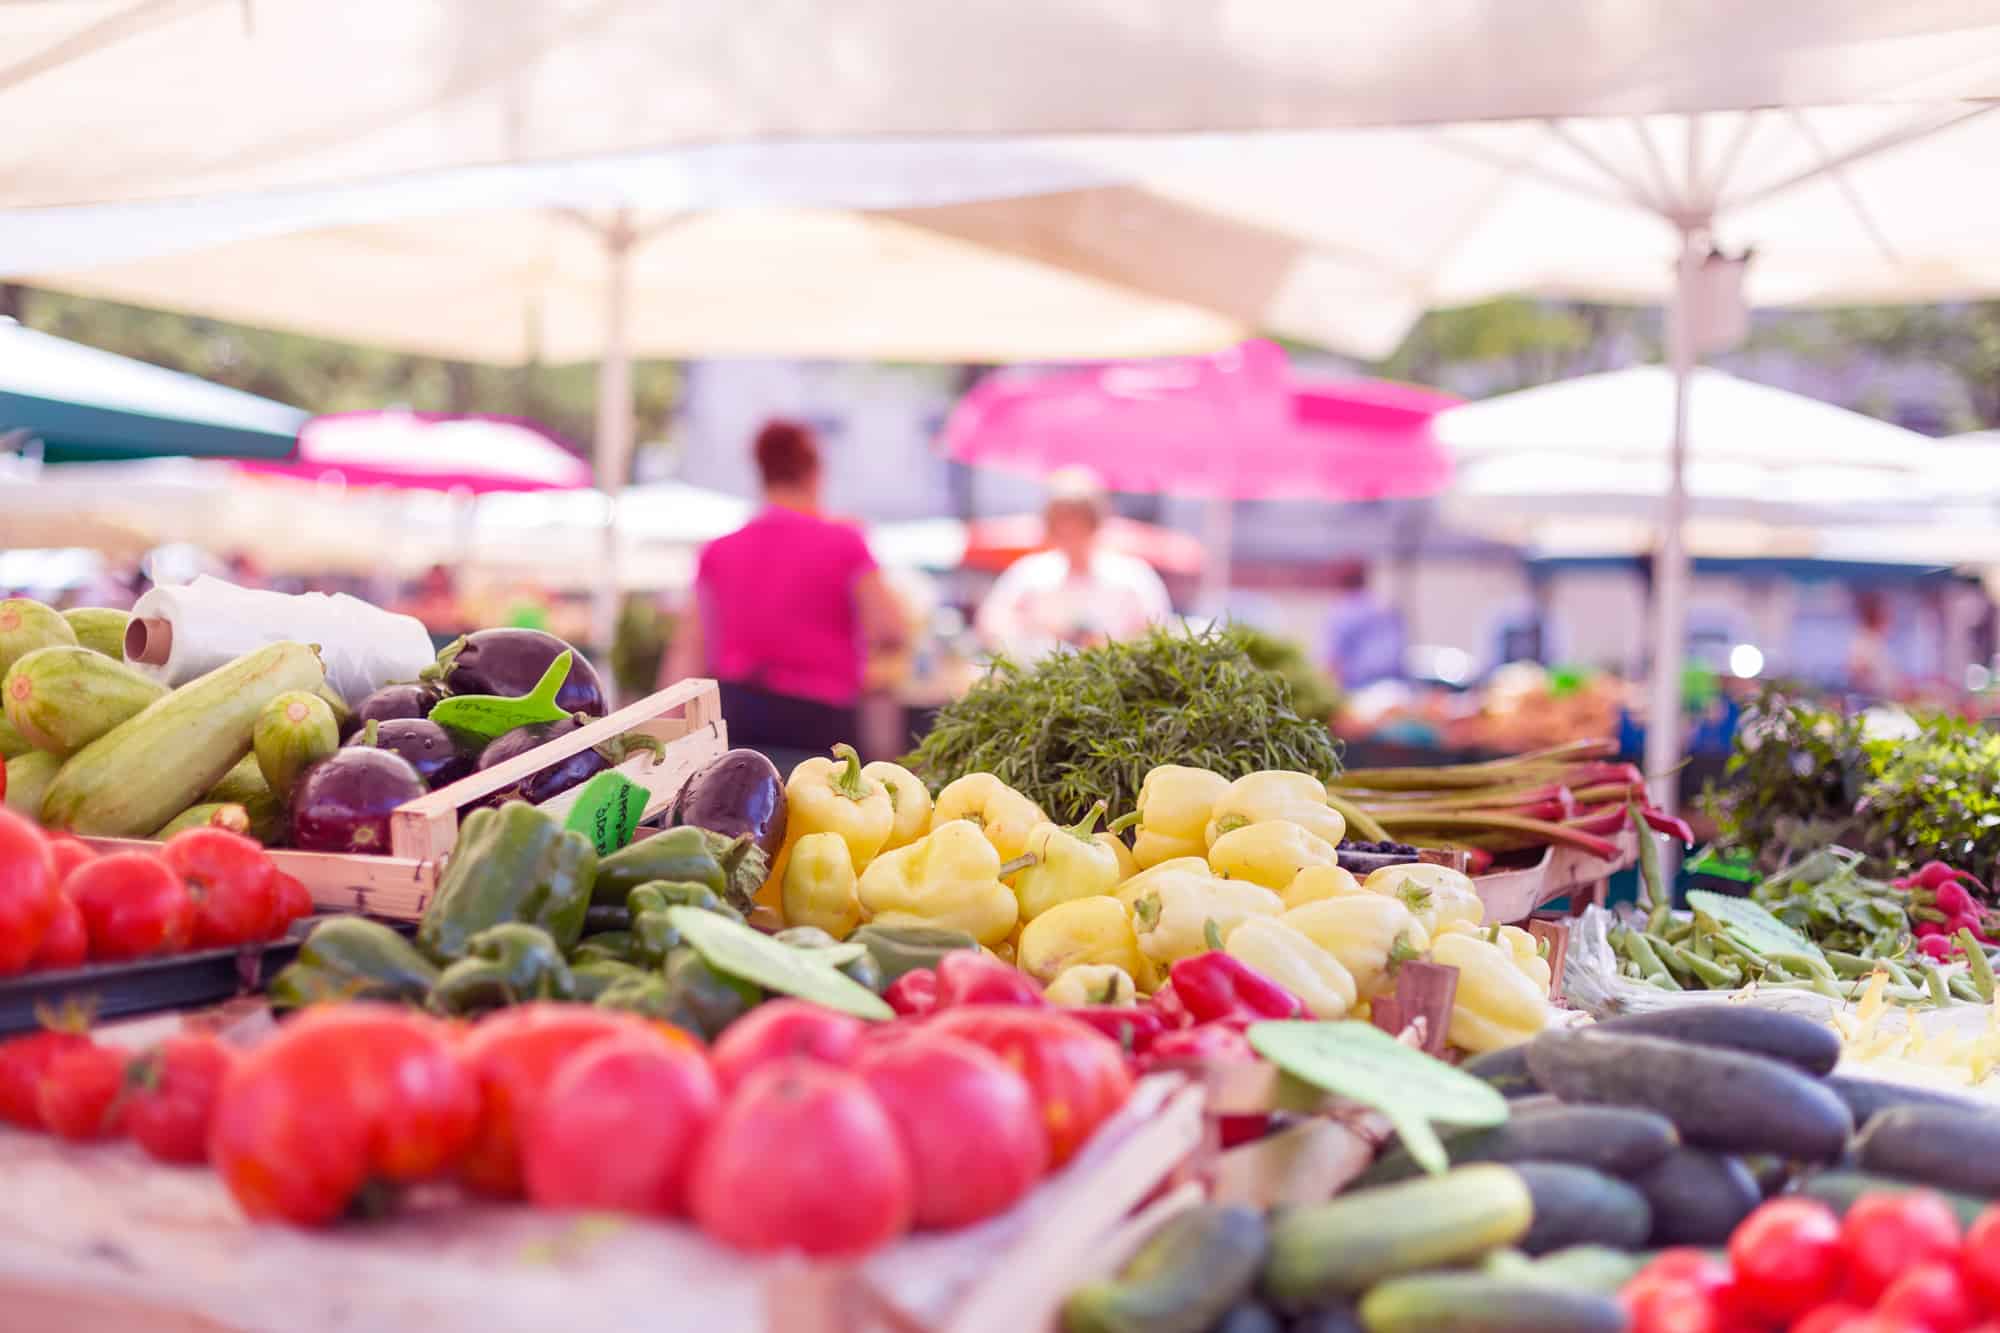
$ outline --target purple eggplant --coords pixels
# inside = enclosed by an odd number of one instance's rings
[[[610,760],[596,748],[586,748],[534,773],[488,799],[496,803],[508,800],[521,800],[536,805],[581,783],[612,765]],[[516,728],[491,741],[480,754],[475,767],[483,772],[547,742],[577,730],[582,724],[573,717],[547,723],[535,724]]]
[[[786,837],[787,804],[783,779],[768,758],[755,750],[735,749],[718,757],[691,776],[669,806],[668,817],[670,824],[696,826],[731,838],[745,834],[770,857],[776,856]]]
[[[395,808],[426,793],[425,784],[409,762],[396,753],[374,747],[356,746],[342,749],[306,768],[291,794],[291,844],[301,850],[386,854],[390,850],[389,815]]]
[[[598,674],[583,654],[558,637],[536,630],[521,628],[498,628],[477,631],[459,638],[441,652],[434,672],[451,693],[519,697],[531,693],[555,658],[565,651],[573,652],[571,667],[554,703],[566,712],[596,717],[606,713],[605,699]]]
[[[361,730],[368,721],[385,722],[396,720],[427,718],[431,708],[445,696],[442,686],[426,682],[387,684],[368,694],[354,710],[342,730],[343,739]]]
[[[422,718],[397,718],[375,723],[372,735],[366,726],[346,743],[352,746],[371,745],[397,754],[409,762],[428,787],[435,789],[458,780],[472,772],[477,755],[460,746],[446,728]]]

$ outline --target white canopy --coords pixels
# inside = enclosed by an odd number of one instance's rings
[[[672,147],[869,139],[1259,130],[1991,95],[2000,89],[2000,20],[1983,0],[1678,0],[1449,0],[1389,7],[1297,0],[975,0],[914,7],[902,0],[802,0],[746,6],[691,0],[69,0],[0,6],[0,120],[23,131],[0,140],[0,209],[323,185],[466,165],[541,161]]]

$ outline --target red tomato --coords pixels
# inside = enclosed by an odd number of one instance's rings
[[[24,971],[34,957],[49,923],[58,910],[58,883],[54,859],[39,828],[12,810],[0,806],[0,976]]]
[[[66,969],[80,966],[86,961],[88,953],[88,932],[80,909],[65,892],[57,895],[57,907],[46,928],[30,966],[36,970]]]
[[[694,1151],[720,1106],[721,1095],[706,1057],[693,1045],[673,1043],[652,1032],[600,1039],[565,1061],[524,1127],[520,1161],[528,1198],[539,1206],[666,1214],[684,1212],[687,1178]]]
[[[911,1171],[892,1121],[863,1081],[851,1073],[795,1059],[752,1072],[734,1092],[697,1149],[689,1193],[693,1219],[712,1237],[745,1250],[767,1252],[795,1249],[814,1255],[860,1256],[896,1238],[909,1227],[913,1205]]]
[[[1133,1080],[1117,1044],[1086,1025],[1054,1011],[1008,1006],[969,1006],[941,1012],[926,1020],[928,1033],[961,1037],[987,1048],[1025,1078],[1038,1103],[1050,1143],[1052,1167],[1066,1163],[1098,1127],[1124,1104]]]
[[[725,1090],[733,1087],[755,1069],[796,1056],[836,1066],[852,1066],[859,1051],[867,1025],[860,1020],[802,1000],[781,1000],[764,1003],[728,1027],[711,1048],[715,1072]]]
[[[1990,1310],[2000,1313],[2000,1207],[1988,1207],[1975,1221],[1966,1235],[1962,1253],[1962,1267],[1973,1293]]]
[[[403,1009],[359,1002],[316,1008],[290,1021],[262,1045],[238,1059],[225,1077],[213,1110],[208,1143],[209,1159],[249,1218],[316,1226],[336,1219],[370,1180],[405,1183],[437,1175],[453,1166],[479,1122],[478,1091],[436,1022]]]
[[[1047,1170],[1050,1147],[1036,1101],[1025,1080],[989,1051],[964,1039],[928,1034],[867,1052],[857,1070],[893,1121],[913,1172],[915,1226],[945,1228],[965,1225],[1005,1211],[1027,1193]]]
[[[185,950],[193,933],[194,905],[177,872],[158,857],[146,852],[124,851],[98,857],[75,870],[64,886],[82,913],[89,935],[91,958],[100,961],[128,960]]]
[[[521,1133],[563,1062],[586,1046],[605,1038],[648,1032],[669,1041],[661,1027],[633,1014],[553,1003],[537,1003],[502,1010],[478,1023],[457,1045],[460,1058],[476,1084],[480,1097],[477,1130],[460,1163],[461,1176],[475,1189],[499,1197],[518,1197],[523,1191],[519,1144]]]
[[[1871,1306],[1896,1278],[1920,1263],[1955,1258],[1961,1244],[1961,1229],[1955,1214],[1939,1195],[1925,1190],[1898,1194],[1876,1193],[1861,1196],[1841,1220],[1841,1243],[1847,1260],[1847,1291],[1857,1302]]]
[[[36,1096],[42,1124],[59,1137],[79,1141],[109,1137],[122,1131],[126,1069],[130,1057],[120,1049],[92,1045],[63,1052],[51,1060],[40,1079]]]
[[[1815,1200],[1780,1197],[1760,1205],[1734,1231],[1727,1250],[1736,1276],[1736,1296],[1746,1313],[1772,1321],[1787,1321],[1801,1316],[1832,1297],[1839,1285],[1845,1260],[1840,1247],[1840,1222],[1831,1209]]]
[[[313,915],[316,909],[309,890],[298,878],[278,871],[274,877],[275,890],[273,920],[267,935],[271,938],[281,938],[287,933],[292,923]]]
[[[1980,1318],[1980,1310],[1955,1265],[1947,1260],[1922,1263],[1907,1270],[1891,1282],[1875,1306],[1875,1316],[1899,1318],[1928,1329],[1933,1333],[1966,1333]]]
[[[164,1162],[194,1164],[206,1161],[208,1131],[219,1089],[234,1060],[233,1051],[209,1034],[184,1034],[170,1037],[158,1047],[135,1060],[127,1078],[131,1089],[124,1122],[129,1136],[154,1159]]]
[[[1619,1295],[1630,1321],[1630,1333],[1723,1333],[1726,1327],[1717,1292],[1692,1279],[1669,1277],[1648,1277],[1643,1273],[1627,1284]]]
[[[72,835],[56,833],[45,836],[55,864],[58,883],[63,883],[78,866],[94,858],[99,854]]]
[[[1868,1317],[1869,1311],[1864,1307],[1844,1302],[1838,1302],[1822,1306],[1790,1325],[1787,1333],[1844,1333],[1850,1322]]]
[[[277,907],[276,869],[261,845],[247,836],[218,827],[198,827],[179,832],[166,842],[160,855],[181,877],[194,904],[193,945],[197,948],[231,947],[266,938]]]
[[[93,1045],[91,1038],[83,1032],[49,1030],[14,1037],[0,1042],[0,1119],[29,1129],[44,1129],[38,1102],[38,1089],[42,1076],[58,1056]]]

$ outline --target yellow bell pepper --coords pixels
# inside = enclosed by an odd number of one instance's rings
[[[1151,770],[1142,781],[1137,800],[1138,825],[1133,854],[1140,869],[1147,869],[1174,858],[1206,856],[1207,842],[1204,833],[1215,803],[1229,791],[1229,781],[1209,771],[1178,765],[1162,765]]]
[[[1101,801],[1081,823],[1071,827],[1044,820],[1029,834],[1025,855],[1034,861],[1012,878],[1023,923],[1030,922],[1060,903],[1082,898],[1111,895],[1122,879],[1116,854],[1096,837],[1092,829],[1106,808]]]
[[[1154,879],[1144,894],[1134,900],[1131,911],[1141,952],[1156,963],[1167,964],[1221,947],[1231,930],[1251,916],[1278,916],[1283,903],[1276,893],[1252,882],[1224,880],[1191,870],[1162,874],[1156,867]]]
[[[1453,868],[1418,862],[1385,866],[1371,873],[1363,883],[1364,890],[1397,898],[1405,904],[1434,938],[1453,922],[1464,921],[1476,926],[1483,920],[1484,906],[1468,877]]]
[[[1338,960],[1354,978],[1360,996],[1371,998],[1393,987],[1395,969],[1404,961],[1421,957],[1430,944],[1428,934],[1403,904],[1392,898],[1365,892],[1308,902],[1285,912],[1280,919],[1305,935]]]
[[[1171,859],[1143,869],[1120,883],[1114,891],[1114,896],[1129,908],[1153,890],[1160,882],[1190,873],[1201,879],[1214,878],[1205,858],[1191,856]]]
[[[1336,864],[1332,865],[1313,865],[1303,868],[1280,892],[1287,911],[1309,903],[1341,897],[1362,895],[1366,892],[1351,872]]]
[[[932,830],[954,821],[968,821],[981,829],[1004,863],[1023,856],[1031,831],[1049,819],[1035,803],[988,773],[973,773],[951,782],[938,794],[932,813]]]
[[[890,796],[880,783],[864,776],[858,755],[851,745],[834,746],[833,757],[809,758],[795,767],[787,782],[787,840],[792,843],[813,832],[835,832],[848,844],[852,865],[859,871],[882,851],[894,827],[894,809]]]
[[[1141,960],[1130,914],[1114,897],[1100,896],[1069,900],[1051,907],[1022,928],[1017,955],[1017,967],[1047,985],[1068,968],[1079,965],[1111,965],[1131,975],[1139,971]]]
[[[787,926],[815,926],[838,939],[845,939],[860,923],[862,914],[857,892],[857,878],[846,841],[836,832],[820,832],[805,835],[792,844],[782,883],[781,905]]]
[[[1104,1006],[1132,1007],[1137,1005],[1137,992],[1133,977],[1120,967],[1106,964],[1079,964],[1065,968],[1048,986],[1044,994],[1049,1004],[1065,1008]]]
[[[1519,968],[1505,946],[1472,936],[1453,932],[1433,940],[1431,960],[1458,968],[1458,984],[1447,1037],[1451,1044],[1464,1052],[1481,1054],[1524,1043],[1541,1031],[1550,1019],[1548,996]]]
[[[983,945],[994,946],[1006,940],[1018,921],[1018,905],[1012,892],[1000,879],[1001,858],[978,826],[967,820],[944,821],[916,843],[880,855],[862,871],[856,888],[863,911],[871,921],[895,917],[893,924],[922,924],[966,931]]]
[[[877,783],[888,793],[894,813],[891,832],[882,850],[890,850],[908,845],[924,835],[931,827],[933,804],[928,787],[905,767],[886,761],[875,761],[862,766],[862,777]]]
[[[1498,926],[1496,942],[1505,947],[1519,969],[1547,995],[1553,980],[1550,962],[1543,954],[1541,941],[1527,930],[1513,925]]]
[[[1226,952],[1296,996],[1315,1019],[1330,1020],[1342,1018],[1357,1001],[1356,980],[1334,956],[1297,929],[1278,917],[1252,916],[1227,934]]]
[[[1122,836],[1123,829],[1137,822],[1137,812],[1130,812],[1094,835],[1094,840],[1110,849],[1119,867],[1119,882],[1123,881],[1137,874],[1141,869],[1132,850]]]
[[[1295,823],[1336,848],[1345,834],[1345,817],[1328,805],[1326,788],[1319,778],[1300,772],[1267,770],[1248,774],[1230,783],[1227,791],[1216,800],[1204,829],[1205,842],[1211,846],[1231,830],[1262,822],[1280,820]]]
[[[1234,828],[1214,841],[1208,852],[1208,865],[1217,876],[1233,880],[1247,880],[1275,891],[1286,889],[1301,871],[1309,867],[1338,866],[1338,856],[1335,847],[1299,825],[1287,821],[1270,820]]]

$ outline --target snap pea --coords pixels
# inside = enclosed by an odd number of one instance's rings
[[[1689,950],[1669,945],[1675,959],[1710,989],[1734,989],[1741,985],[1742,977],[1740,972],[1703,958]]]
[[[1933,1007],[1942,1008],[1949,1004],[1950,998],[1948,987],[1942,972],[1935,963],[1927,960],[1922,966]]]
[[[1968,928],[1961,928],[1957,935],[1958,941],[1967,958],[1971,979],[1982,1002],[1991,1004],[1995,997],[1995,979],[1991,964],[1982,946]]]
[[[1647,975],[1647,980],[1657,985],[1663,977],[1668,983],[1667,988],[1677,990],[1682,989],[1673,979],[1644,933],[1637,931],[1629,931],[1627,937],[1630,954]]]
[[[1982,1002],[1977,985],[1969,975],[1962,973],[1953,973],[1947,979],[1949,992],[1954,998],[1966,1003],[1976,1004]]]
[[[1657,840],[1644,820],[1635,798],[1628,797],[1628,810],[1632,826],[1638,832],[1641,876],[1646,889],[1649,909],[1647,928],[1658,932],[1668,923],[1671,909],[1671,893],[1666,886],[1662,860]]]

